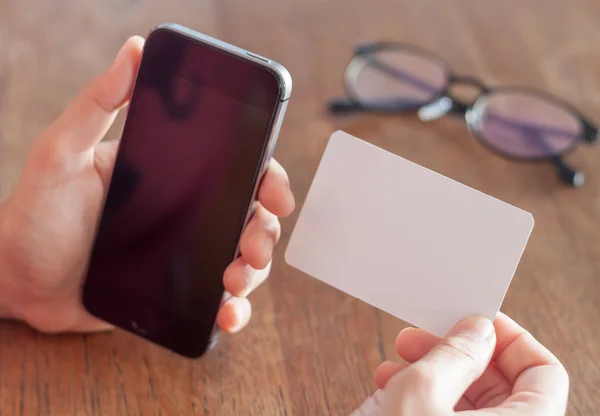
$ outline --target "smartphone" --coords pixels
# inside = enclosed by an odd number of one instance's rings
[[[153,29],[147,36],[128,110],[112,176],[96,231],[83,290],[83,304],[92,315],[185,357],[197,358],[203,355],[214,342],[216,317],[224,296],[223,276],[226,268],[239,254],[239,241],[243,230],[252,215],[258,187],[272,155],[291,93],[291,76],[283,66],[271,60],[176,24],[164,24]]]

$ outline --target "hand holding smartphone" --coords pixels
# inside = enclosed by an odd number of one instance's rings
[[[215,326],[215,319],[224,294],[223,275],[226,268],[239,253],[239,239],[251,215],[258,185],[272,155],[291,91],[291,76],[282,66],[270,60],[175,24],[166,24],[156,28],[147,37],[133,92],[113,173],[92,251],[83,293],[83,304],[92,315],[186,357],[201,357],[209,347]]]

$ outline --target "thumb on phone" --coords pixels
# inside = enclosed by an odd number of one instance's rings
[[[384,415],[406,415],[411,414],[432,415],[452,411],[466,391],[483,373],[487,367],[495,349],[496,339],[493,323],[485,317],[472,316],[464,319],[452,328],[443,340],[418,361],[398,373],[389,380],[385,388]]]

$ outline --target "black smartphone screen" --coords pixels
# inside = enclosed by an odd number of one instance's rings
[[[268,69],[170,30],[158,29],[150,34],[146,42],[103,212],[99,223],[83,294],[84,305],[94,315],[186,356],[199,357],[208,346],[224,291],[222,280],[225,269],[234,258],[265,155],[267,141],[280,99],[281,87],[279,78]]]

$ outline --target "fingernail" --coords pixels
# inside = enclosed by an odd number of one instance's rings
[[[451,336],[459,336],[466,335],[477,341],[484,341],[489,340],[494,331],[493,323],[485,317],[481,316],[469,316],[462,320],[451,329],[448,335]]]
[[[249,309],[245,307],[241,307],[236,310],[236,319],[234,325],[233,323],[230,333],[236,333],[242,330],[249,322],[251,313]]]

